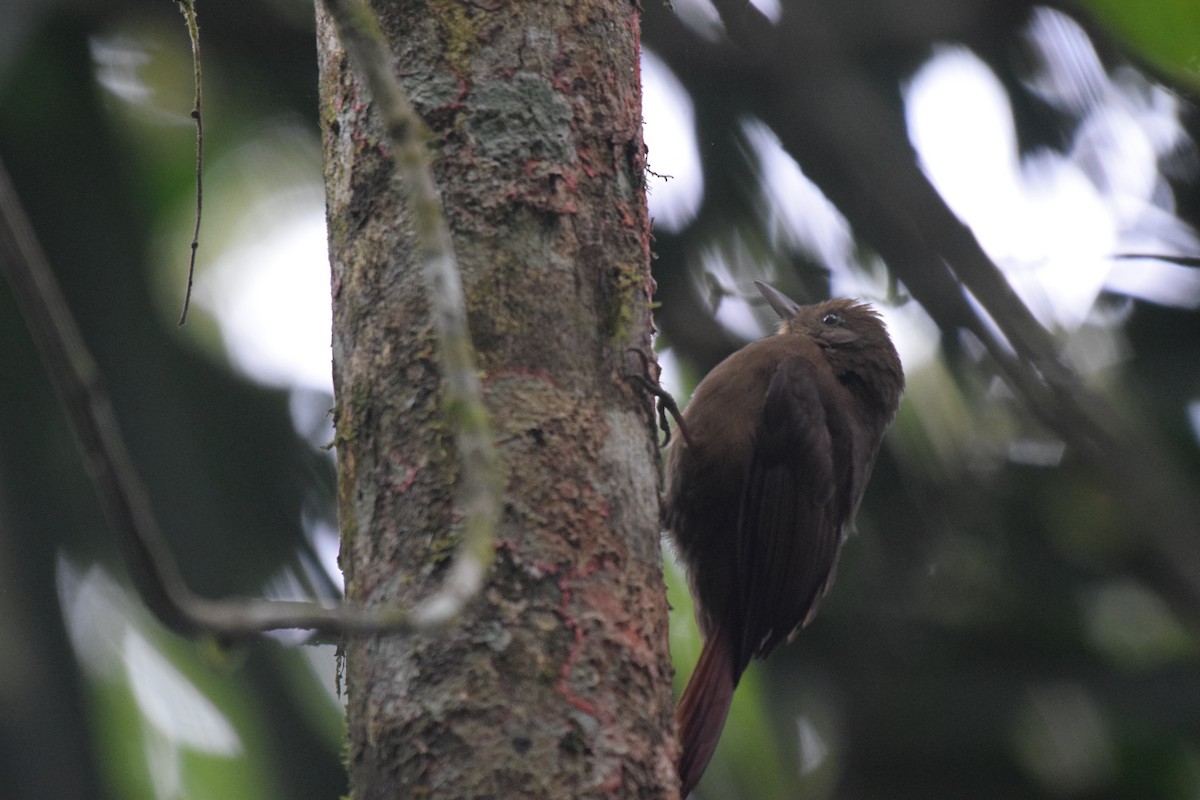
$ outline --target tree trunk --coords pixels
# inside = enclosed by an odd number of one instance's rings
[[[346,645],[350,779],[354,798],[676,796],[665,595],[660,566],[657,452],[646,399],[623,379],[633,347],[649,352],[651,323],[647,216],[644,202],[637,9],[627,0],[569,2],[374,2],[408,95],[435,135],[430,143],[467,295],[470,323],[497,443],[508,478],[493,574],[462,620],[439,634],[353,638]],[[408,216],[390,185],[392,171],[379,121],[326,16],[319,9],[320,82],[334,307],[334,364],[342,551],[348,598],[355,603],[410,606],[436,589],[458,539],[453,501],[456,471],[453,443],[440,405],[439,365]]]

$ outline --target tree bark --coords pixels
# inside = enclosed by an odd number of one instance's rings
[[[428,635],[360,637],[346,642],[350,782],[354,797],[676,797],[666,604],[660,563],[657,452],[648,401],[622,378],[633,363],[628,348],[650,349],[649,233],[644,199],[637,11],[627,0],[570,2],[374,2],[395,57],[395,69],[432,132],[435,170],[460,264],[480,370],[507,482],[494,567],[484,591],[449,630]],[[458,539],[454,502],[456,466],[449,424],[440,403],[439,368],[410,221],[392,186],[388,147],[368,97],[318,4],[321,98],[334,310],[334,370],[343,569],[350,602],[410,606],[436,589]]]

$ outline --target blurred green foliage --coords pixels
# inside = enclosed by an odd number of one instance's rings
[[[1190,0],[1156,0],[1140,3],[1121,2],[1121,0],[1083,0],[1082,5],[1093,12],[1106,29],[1139,56],[1194,92],[1200,90],[1200,46],[1195,34],[1200,28],[1200,6]]]

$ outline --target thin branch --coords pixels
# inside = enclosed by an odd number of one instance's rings
[[[185,19],[191,44],[194,73],[194,103],[190,116],[195,120],[196,128],[195,182],[196,196],[193,235],[190,246],[189,263],[184,301],[178,325],[183,326],[186,322],[192,292],[202,213],[203,178],[202,78],[199,29],[194,0],[176,0]]]
[[[1145,253],[1122,253],[1112,256],[1116,260],[1139,260],[1144,259],[1160,261],[1186,267],[1200,267],[1200,257],[1195,256],[1169,255]]]
[[[412,205],[444,367],[446,404],[461,461],[460,502],[464,519],[464,537],[441,590],[411,609],[328,608],[308,602],[234,599],[215,601],[195,595],[186,585],[162,535],[143,484],[132,463],[97,366],[78,329],[4,167],[0,161],[0,268],[10,285],[75,432],[104,513],[116,534],[133,584],[148,607],[170,629],[189,638],[207,634],[228,640],[282,628],[313,629],[329,633],[399,632],[434,629],[454,619],[480,589],[494,553],[493,531],[499,516],[501,479],[466,326],[465,307],[449,233],[420,136],[424,127],[386,67],[387,51],[377,34],[378,26],[368,8],[339,1],[329,3],[352,57],[361,64],[387,122],[396,151],[397,178]]]

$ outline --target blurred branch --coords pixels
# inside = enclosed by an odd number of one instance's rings
[[[711,306],[705,300],[695,282],[686,280],[659,281],[656,296],[660,305],[655,311],[656,323],[666,332],[671,345],[687,352],[699,354],[701,359],[696,362],[702,373],[712,368],[719,360],[746,343],[735,337],[714,319]],[[664,232],[656,234],[654,246],[656,257],[666,264],[683,264],[687,258],[680,236]]]
[[[132,462],[95,361],[86,346],[2,162],[0,166],[0,264],[73,427],[105,515],[117,536],[132,582],[149,609],[171,630],[188,637],[209,634],[225,640],[281,628],[313,629],[329,633],[393,632],[434,629],[454,619],[480,588],[493,554],[493,530],[499,515],[499,471],[466,328],[465,308],[450,239],[420,135],[424,127],[386,66],[388,57],[368,8],[340,0],[327,2],[352,57],[364,68],[395,145],[398,182],[406,188],[413,208],[446,372],[446,404],[461,460],[460,504],[464,511],[464,536],[442,589],[412,609],[327,608],[307,602],[233,599],[216,601],[197,596],[187,587],[163,537],[144,486]]]
[[[1176,607],[1200,625],[1200,547],[1194,535],[1200,528],[1200,504],[1168,458],[1164,447],[1136,423],[1119,415],[1103,398],[1085,389],[1075,372],[1059,358],[1054,339],[1036,320],[970,230],[947,205],[925,175],[907,138],[903,109],[894,87],[882,88],[864,71],[856,44],[827,16],[827,7],[819,3],[787,3],[776,25],[745,0],[716,0],[729,41],[709,43],[678,25],[673,30],[688,41],[674,41],[674,52],[707,51],[724,62],[741,55],[739,74],[757,73],[756,83],[765,90],[751,100],[749,110],[773,128],[785,149],[873,247],[948,335],[968,331],[982,342],[1008,384],[1023,398],[1026,407],[1088,464],[1128,512],[1128,521],[1150,541],[1150,570]],[[1019,24],[1025,4],[1010,8],[1009,24]]]
[[[108,520],[116,531],[131,578],[147,604],[171,630],[193,636],[199,629],[186,608],[193,598],[180,595],[181,578],[173,560],[167,555],[143,485],[135,473],[96,364],[82,338],[12,184],[6,168],[0,162],[0,264],[77,436],[86,466]]]
[[[1176,255],[1167,255],[1143,253],[1122,253],[1112,257],[1117,260],[1138,260],[1143,259],[1160,261],[1186,267],[1200,268],[1200,257]]]
[[[130,578],[148,608],[172,631],[187,637],[210,634],[226,639],[279,628],[313,628],[328,632],[415,628],[416,622],[402,612],[369,613],[353,609],[328,609],[309,603],[265,601],[210,601],[189,591],[167,547],[144,486],[134,467],[97,366],[80,333],[14,189],[5,166],[0,161],[0,268],[11,287],[48,373],[62,401],[82,451],[85,464],[106,518],[115,532]]]

